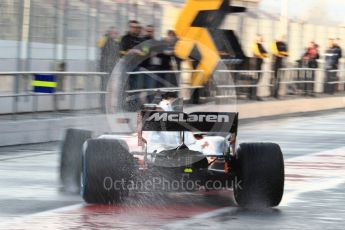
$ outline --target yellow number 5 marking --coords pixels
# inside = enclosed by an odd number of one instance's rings
[[[188,59],[194,47],[197,47],[201,55],[200,62],[195,70],[200,70],[204,71],[203,76],[197,73],[193,74],[192,81],[192,86],[200,86],[207,82],[209,78],[213,73],[217,66],[220,60],[218,50],[207,28],[196,27],[192,27],[192,24],[201,11],[212,10],[219,10],[224,0],[188,0],[183,10],[182,11],[177,23],[175,29],[177,35],[180,39],[176,45],[175,50],[177,56],[183,59]]]

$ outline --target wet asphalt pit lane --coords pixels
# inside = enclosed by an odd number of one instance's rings
[[[45,229],[153,229],[157,228],[168,229],[195,229],[199,230],[208,229],[266,229],[343,229],[345,225],[345,154],[344,142],[345,138],[344,125],[345,112],[338,112],[331,115],[326,114],[309,117],[287,118],[242,125],[240,129],[240,142],[253,142],[272,141],[282,145],[286,163],[286,190],[281,206],[273,209],[255,210],[249,210],[238,208],[233,201],[232,192],[227,191],[221,194],[181,193],[155,196],[151,194],[132,196],[122,204],[109,206],[95,205],[86,205],[79,196],[72,196],[59,192],[58,167],[59,158],[58,151],[58,144],[46,144],[29,147],[23,146],[0,148],[0,155],[5,161],[0,162],[0,216],[1,220],[0,229]],[[52,210],[74,204],[79,205],[56,210]],[[40,155],[43,151],[48,151],[48,155]],[[13,220],[8,217],[20,217]]]

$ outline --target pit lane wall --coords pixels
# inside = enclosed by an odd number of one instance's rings
[[[92,130],[95,136],[105,133],[111,132],[106,115],[76,115],[72,117],[59,117],[43,119],[5,120],[0,120],[0,146],[18,145],[25,144],[40,143],[54,141],[59,141],[63,139],[66,128],[75,128]],[[336,96],[332,97],[299,99],[267,101],[265,102],[255,102],[245,103],[237,105],[237,110],[240,114],[240,120],[248,119],[261,118],[276,116],[309,112],[323,111],[335,109],[345,109],[345,96]],[[187,108],[184,112],[192,112],[201,111],[205,112],[212,111],[219,111],[219,106],[207,105],[209,106],[196,106],[191,108]],[[116,131],[126,133],[131,132],[129,125],[119,125]],[[125,114],[124,117],[132,116],[132,127],[135,126],[136,114]],[[222,111],[227,111],[227,105],[222,106]]]

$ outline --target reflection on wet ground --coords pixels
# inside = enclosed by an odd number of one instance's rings
[[[314,116],[295,117],[253,122],[241,125],[239,138],[241,142],[278,142],[282,147],[286,161],[286,191],[282,205],[276,209],[260,210],[248,210],[237,208],[233,201],[231,192],[227,191],[220,194],[206,194],[201,192],[194,194],[173,194],[161,196],[153,195],[140,195],[136,197],[132,197],[124,204],[116,206],[85,206],[79,196],[60,193],[58,173],[58,167],[59,157],[58,153],[59,143],[53,143],[38,145],[0,148],[0,229],[145,229],[161,228],[166,229],[297,229],[342,229],[345,224],[345,121],[345,112],[337,112],[318,114]],[[54,211],[48,211],[71,205],[79,205]]]

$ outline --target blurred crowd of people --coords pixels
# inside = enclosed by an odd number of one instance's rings
[[[174,48],[178,39],[174,31],[169,30],[161,41],[155,37],[155,29],[153,25],[141,26],[138,21],[133,20],[128,22],[128,32],[123,36],[120,35],[115,27],[111,27],[107,33],[97,42],[101,50],[100,71],[103,72],[111,73],[114,67],[122,57],[129,56],[136,57],[138,63],[132,71],[136,72],[181,70],[181,60],[175,56]],[[264,40],[262,35],[257,35],[252,47],[254,63],[251,68],[258,71],[258,76],[250,83],[255,85],[259,84],[262,79],[263,73],[263,64],[267,58],[272,57],[272,70],[274,74],[271,81],[271,97],[279,98],[280,84],[280,70],[285,67],[286,59],[289,55],[288,47],[284,36],[277,37],[271,44],[270,48],[270,52],[264,47]],[[324,91],[329,94],[335,93],[337,85],[327,83],[337,81],[337,73],[331,70],[338,70],[340,61],[342,57],[342,50],[340,46],[340,38],[335,39],[329,39],[325,56],[325,63],[326,77]],[[129,78],[129,89],[133,90],[138,89],[148,89],[166,87],[179,87],[179,81],[174,73],[158,73],[153,76],[145,73],[138,76]],[[298,68],[308,68],[315,69],[319,67],[318,62],[320,58],[319,45],[312,41],[303,52],[298,63]],[[313,95],[314,89],[314,83],[307,85],[304,91]],[[254,86],[251,91],[252,99],[262,100],[256,95],[257,91]],[[316,77],[314,70],[309,77],[309,81],[314,81]]]
[[[134,20],[128,22],[128,33],[121,37],[118,33],[115,27],[113,27],[98,41],[98,45],[101,49],[100,71],[111,73],[114,67],[120,58],[127,56],[134,57],[135,68],[128,71],[142,72],[153,71],[170,71],[174,69],[180,70],[181,66],[181,61],[175,56],[174,49],[177,39],[175,32],[171,30],[167,31],[166,36],[162,40],[158,40],[155,36],[155,29],[153,25],[141,26],[139,22]],[[129,87],[131,90],[140,89],[148,89],[166,87],[178,87],[178,80],[174,74],[168,73],[157,73],[155,76],[144,74],[129,78]]]
[[[332,38],[327,41],[327,48],[325,52],[325,76],[326,76],[324,88],[324,93],[333,94],[337,91],[337,84],[328,84],[331,82],[336,82],[338,80],[337,74],[335,70],[338,70],[340,66],[340,60],[342,57],[342,50],[340,46],[341,39],[339,38],[334,39]],[[279,98],[280,83],[279,70],[286,67],[284,59],[289,58],[288,46],[283,35],[281,36],[271,43],[272,65],[272,71],[274,71],[274,76],[272,80],[273,87],[272,90],[272,97]],[[302,68],[316,69],[319,68],[318,60],[320,59],[319,45],[312,41],[311,41],[308,47],[303,51],[297,67]],[[262,71],[264,60],[270,56],[263,44],[264,40],[262,35],[257,35],[256,39],[253,44],[252,50],[256,61],[255,70]],[[314,89],[314,83],[306,83],[303,89],[307,95],[313,95]],[[308,81],[314,82],[316,70],[311,70],[309,75]],[[302,71],[299,74],[298,79],[306,81],[305,76],[300,76],[302,72],[306,75],[306,71]],[[258,78],[257,83],[259,82],[261,77]]]

